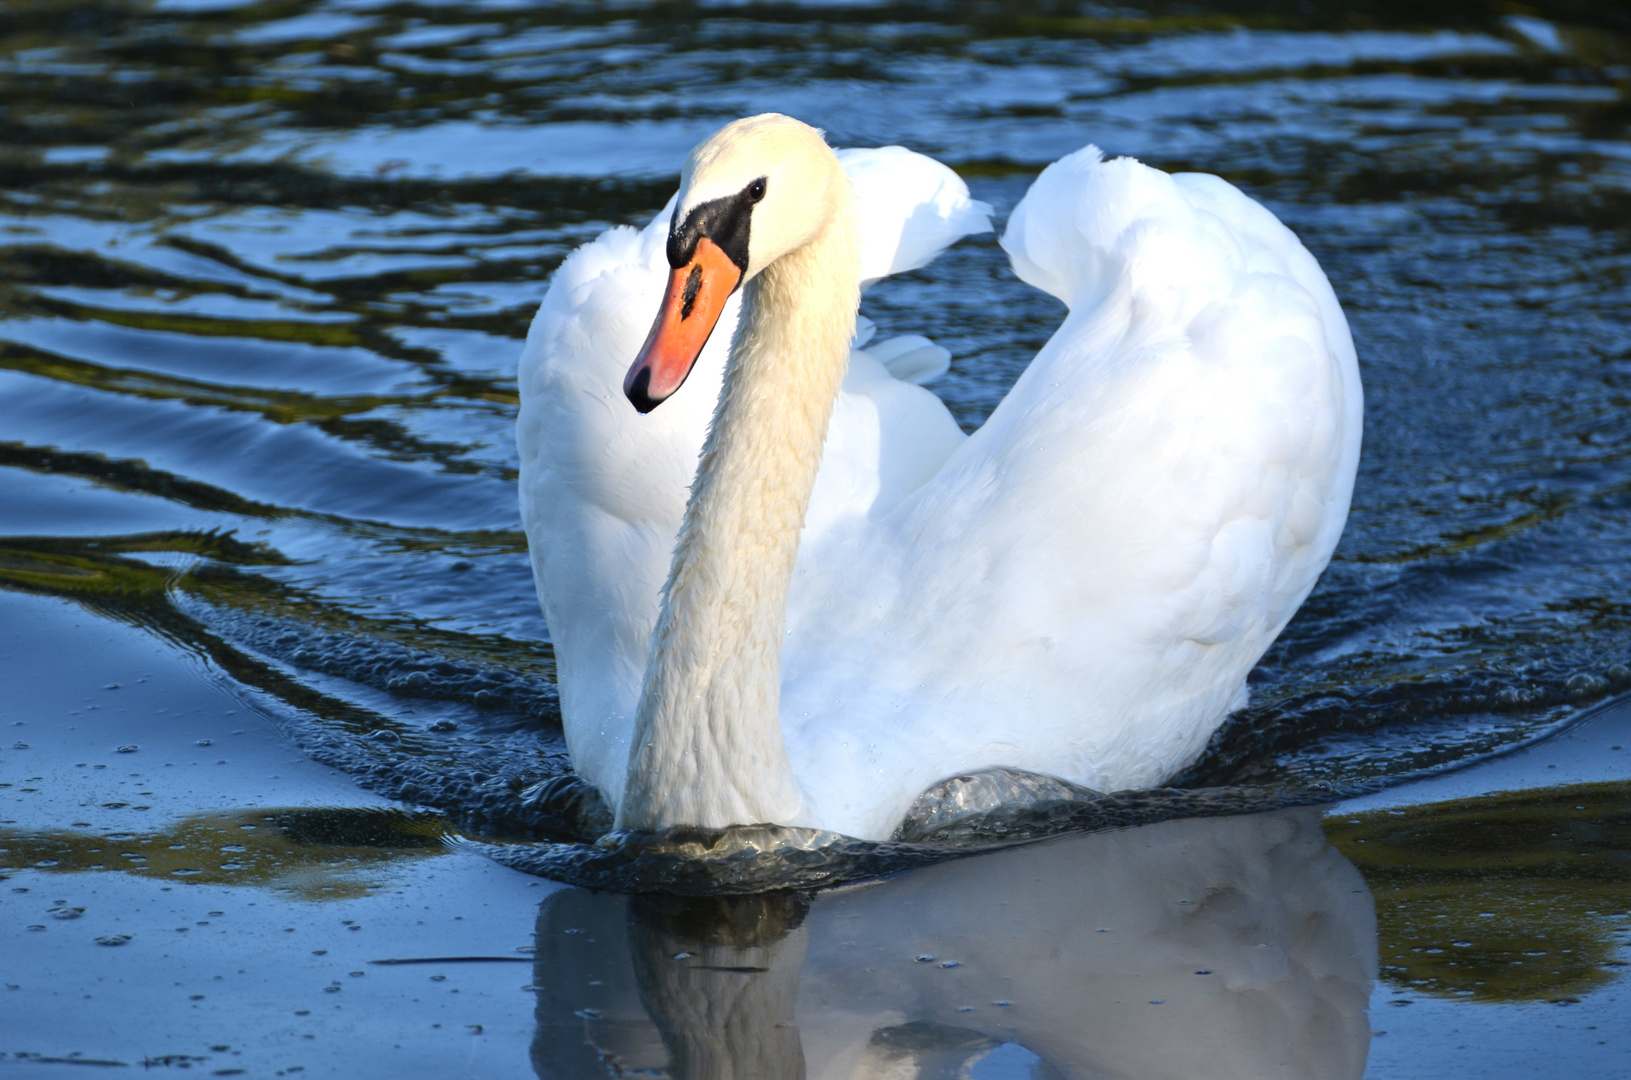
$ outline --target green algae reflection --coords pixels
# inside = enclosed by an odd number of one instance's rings
[[[1622,953],[1631,939],[1631,781],[1558,787],[1326,818],[1327,837],[1361,872],[1375,897],[1382,979],[1411,992],[1495,1002],[1574,1000],[1607,982],[1626,966]]]
[[[373,883],[368,872],[400,859],[433,856],[447,851],[442,841],[451,831],[440,816],[382,808],[297,808],[200,814],[186,817],[161,832],[93,834],[79,831],[26,832],[0,829],[0,876],[26,868],[52,873],[117,870],[145,877],[196,884],[251,886],[285,890],[305,900],[343,899],[368,894]]]

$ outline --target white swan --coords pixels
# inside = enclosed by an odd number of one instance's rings
[[[1003,242],[1020,277],[1067,303],[1070,315],[980,430],[964,439],[938,399],[851,346],[860,280],[922,264],[953,239],[984,228],[983,209],[948,169],[898,148],[834,155],[814,128],[775,114],[734,122],[692,151],[675,201],[643,233],[617,228],[575,253],[557,272],[530,332],[521,367],[521,502],[539,591],[556,650],[566,735],[577,772],[600,789],[629,828],[769,822],[887,838],[918,794],[945,777],[993,766],[1023,769],[1106,790],[1157,784],[1196,758],[1225,714],[1245,701],[1245,676],[1314,585],[1343,529],[1359,452],[1362,395],[1347,323],[1317,262],[1270,213],[1216,176],[1168,174],[1087,148],[1047,168],[1012,214]],[[934,347],[916,340],[891,350],[932,371]]]

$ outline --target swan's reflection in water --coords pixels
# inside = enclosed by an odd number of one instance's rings
[[[700,899],[613,896],[570,889],[550,896],[539,914],[535,982],[539,992],[533,1062],[540,1078],[657,1074],[690,1078],[887,1078],[1007,1076],[1121,1078],[1360,1078],[1370,1042],[1366,1006],[1377,965],[1372,899],[1358,872],[1324,839],[1316,809],[1244,817],[1190,820],[1074,837],[936,866],[880,883],[817,895]]]

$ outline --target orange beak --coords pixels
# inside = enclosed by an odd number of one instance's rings
[[[700,237],[690,262],[672,271],[664,297],[650,334],[624,380],[625,394],[641,414],[649,412],[681,387],[707,342],[729,298],[740,283],[743,272],[727,254],[708,237]]]

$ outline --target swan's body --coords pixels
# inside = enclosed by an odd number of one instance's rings
[[[727,305],[688,382],[642,416],[619,387],[664,290],[667,213],[643,233],[617,229],[579,251],[555,275],[522,359],[522,509],[561,678],[563,714],[575,766],[634,827],[768,821],[885,838],[918,794],[945,776],[1002,765],[1108,790],[1156,784],[1196,758],[1223,717],[1243,700],[1245,676],[1301,602],[1330,557],[1346,516],[1359,448],[1361,397],[1354,351],[1340,308],[1316,262],[1270,213],[1215,176],[1169,175],[1088,149],[1048,168],[1013,214],[1003,241],[1021,277],[1065,301],[1071,314],[981,429],[965,439],[934,395],[894,378],[874,357],[848,350],[858,280],[916,266],[984,220],[950,171],[902,150],[847,152],[856,197],[818,135],[782,117],[730,126],[694,153],[674,209],[682,221],[766,173],[770,194],[752,210],[753,250],[740,258],[746,288]],[[739,299],[751,314],[725,371]]]

